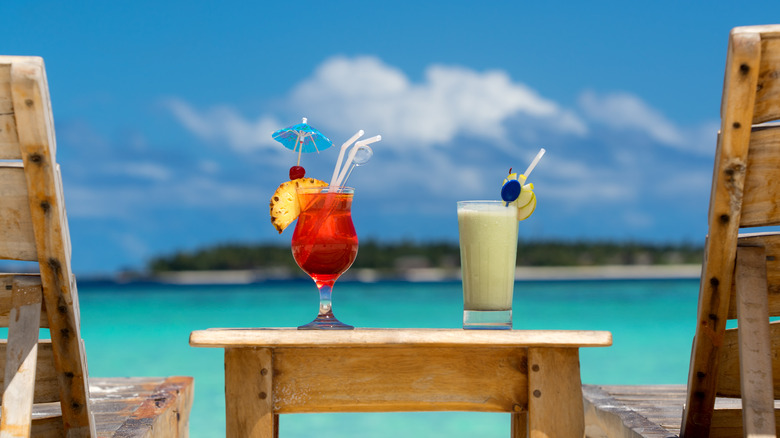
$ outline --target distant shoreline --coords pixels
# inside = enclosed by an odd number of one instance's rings
[[[679,264],[677,265],[606,265],[590,266],[534,267],[520,266],[516,268],[516,281],[544,281],[625,280],[680,279],[696,279],[700,278],[701,264]],[[272,281],[302,280],[299,274],[277,269],[275,270],[214,270],[192,271],[168,271],[146,277],[126,278],[114,278],[113,283],[155,283],[175,285],[235,285],[260,283]],[[460,273],[458,269],[435,268],[411,268],[392,275],[386,275],[376,270],[363,268],[348,271],[341,280],[368,283],[387,281],[403,281],[419,283],[431,282],[460,281]],[[109,282],[113,279],[101,279]],[[88,281],[100,279],[84,279]]]

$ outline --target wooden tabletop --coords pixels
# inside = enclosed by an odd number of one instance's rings
[[[194,347],[221,348],[264,347],[446,347],[486,346],[527,347],[603,347],[612,345],[612,334],[607,331],[558,330],[474,330],[452,329],[386,329],[366,328],[350,330],[299,330],[295,328],[213,328],[192,332],[190,336],[190,345]]]

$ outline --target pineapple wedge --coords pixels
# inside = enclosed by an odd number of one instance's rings
[[[284,229],[297,219],[300,213],[300,207],[296,191],[296,187],[324,187],[329,185],[326,182],[312,178],[301,178],[284,182],[277,188],[270,201],[270,212],[271,222],[281,235]]]

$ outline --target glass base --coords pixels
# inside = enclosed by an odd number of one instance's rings
[[[352,330],[354,327],[350,325],[342,323],[332,316],[328,317],[320,315],[316,319],[309,323],[298,327],[299,330],[307,330],[330,329]]]
[[[463,329],[493,329],[512,330],[512,311],[510,310],[487,311],[473,310],[464,310],[463,323]]]

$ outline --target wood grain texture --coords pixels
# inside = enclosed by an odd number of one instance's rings
[[[13,294],[11,315],[5,359],[2,404],[0,408],[0,438],[25,438],[30,436],[38,350],[39,323],[42,299],[42,292],[40,282],[30,278],[18,277],[13,284]]]
[[[493,346],[516,347],[541,346],[572,347],[603,347],[612,345],[612,334],[606,331],[555,330],[474,330],[450,329],[368,329],[317,331],[298,330],[294,328],[224,328],[193,331],[190,336],[190,345],[194,347],[227,348],[259,346],[270,347],[282,346],[313,347],[362,346],[388,348],[406,348],[413,346],[422,348],[456,346]]]
[[[734,328],[726,330],[723,344],[721,348],[722,357],[721,360],[721,365],[718,370],[718,384],[717,395],[720,397],[740,397],[741,392],[740,379],[740,371],[738,330]],[[774,399],[780,399],[780,321],[776,321],[769,324],[770,338],[770,347],[772,354],[772,371],[774,394]]]
[[[13,105],[11,95],[11,63],[0,56],[0,159],[21,159],[21,154],[19,150],[15,119],[13,113]]]
[[[736,279],[738,318],[738,334],[740,365],[740,380],[742,391],[744,432],[746,436],[757,437],[774,437],[775,426],[774,421],[774,408],[771,349],[770,349],[766,270],[766,253],[762,247],[741,247],[737,249]]]
[[[21,278],[25,278],[29,281],[35,281],[38,288],[42,291],[40,276],[36,274],[4,274],[0,273],[0,327],[9,327],[10,319],[10,312],[13,306],[13,286],[15,279]],[[39,323],[39,327],[44,328],[48,328],[48,320],[46,314],[45,306],[41,306],[41,315]]]
[[[715,399],[717,370],[720,357],[719,348],[723,340],[729,305],[729,290],[732,285],[737,236],[739,227],[745,176],[757,81],[761,47],[759,34],[742,32],[732,34],[729,40],[721,113],[721,131],[717,148],[710,200],[709,222],[700,289],[696,328],[688,380],[689,384],[682,430],[683,435],[693,437],[708,435]]]
[[[686,393],[685,385],[633,385],[629,386],[611,385],[583,385],[583,395],[586,417],[586,436],[595,438],[611,437],[640,438],[676,438],[680,431],[680,420]],[[741,403],[739,399],[718,398],[715,406],[710,434],[710,438],[727,438],[742,437],[742,426]],[[780,414],[776,411],[776,425],[780,424],[778,420]],[[780,429],[776,429],[776,434],[780,436]]]
[[[762,45],[762,56],[760,61],[755,106],[754,110],[753,123],[760,123],[780,119],[780,71],[778,67],[780,64],[780,36],[767,32],[762,35],[761,43]]]
[[[580,377],[579,353],[577,348],[528,348],[529,385],[528,406],[528,425],[530,438],[573,438],[582,437],[585,432],[582,393]]]
[[[0,205],[0,258],[14,260],[33,261],[37,260],[37,252],[28,198],[27,183],[21,162],[0,162],[0,197],[2,201]]]
[[[780,207],[774,195],[780,192],[780,125],[753,128],[750,141],[740,221],[740,227],[755,227],[776,225],[780,224]]]
[[[274,412],[279,413],[326,412],[470,411],[499,412],[519,412],[527,410],[527,393],[526,350],[521,348],[481,347],[377,348],[355,346],[327,348],[274,348]]]
[[[72,275],[66,233],[68,228],[63,222],[64,214],[64,201],[57,186],[58,176],[55,158],[56,144],[44,67],[42,62],[14,63],[11,69],[11,91],[21,152],[26,174],[28,197],[35,235],[39,266],[44,290],[44,299],[47,308],[56,364],[59,374],[64,426],[68,435],[73,437],[94,436],[94,422],[89,412],[88,402],[87,371],[82,348],[80,332],[72,292]]]
[[[769,317],[780,316],[780,232],[762,232],[760,233],[754,233],[740,234],[738,241],[738,246],[743,247],[762,247],[766,253],[768,307]],[[730,291],[728,319],[737,319],[736,298],[736,290],[733,284]]]
[[[238,348],[225,350],[225,381],[227,432],[227,438],[249,437],[258,438],[276,438],[278,434],[278,418],[273,410],[273,387],[275,379],[271,350],[264,348]]]

